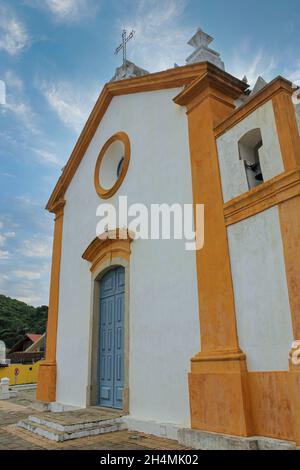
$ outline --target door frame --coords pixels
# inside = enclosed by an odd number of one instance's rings
[[[100,322],[100,286],[102,277],[109,271],[114,268],[121,267],[125,268],[125,282],[124,305],[124,381],[123,404],[123,411],[129,414],[129,285],[130,279],[129,266],[129,262],[123,258],[113,258],[102,262],[92,274],[91,317],[89,361],[89,374],[87,396],[87,406],[98,406],[99,374],[98,375],[100,342],[99,334]]]

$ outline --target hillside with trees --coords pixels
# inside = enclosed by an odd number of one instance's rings
[[[48,310],[48,306],[43,306],[35,308],[15,299],[12,299],[3,295],[0,295],[0,340],[4,341],[8,349],[10,348],[21,339],[22,339],[25,333],[31,333],[42,334],[46,331],[46,326]]]

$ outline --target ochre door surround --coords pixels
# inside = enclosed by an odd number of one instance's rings
[[[63,229],[63,220],[65,200],[61,200],[53,207],[53,213],[55,213],[54,235],[53,244],[52,265],[50,285],[50,291],[48,317],[47,327],[46,360],[42,362],[39,368],[37,394],[37,400],[48,403],[56,401],[56,357],[57,335],[59,300],[60,267],[61,263],[62,237]]]
[[[82,256],[83,259],[91,263],[91,272],[95,272],[100,264],[104,263],[107,260],[111,260],[114,258],[122,258],[126,260],[130,260],[131,249],[130,247],[131,243],[134,239],[134,234],[127,230],[117,229],[112,231],[108,231],[93,240],[85,251]]]
[[[94,406],[98,404],[98,397],[99,387],[97,369],[98,371],[99,327],[99,308],[101,280],[108,271],[115,267],[121,266],[125,269],[124,330],[124,377],[123,400],[123,412],[129,412],[129,296],[130,274],[130,266],[131,244],[134,239],[134,234],[126,230],[115,229],[117,230],[106,232],[98,238],[93,240],[82,256],[85,260],[89,262],[92,276],[91,281],[93,285],[92,315],[90,337],[90,359],[89,378],[87,398],[87,406]]]

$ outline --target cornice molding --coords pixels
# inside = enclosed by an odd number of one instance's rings
[[[191,360],[192,363],[209,362],[213,362],[236,361],[245,361],[246,357],[245,353],[240,349],[236,349],[232,350],[228,350],[208,351],[201,352],[194,356]]]
[[[189,106],[196,98],[199,99],[207,90],[220,92],[222,97],[226,96],[227,98],[237,99],[250,86],[245,83],[225,72],[209,64],[208,65],[207,70],[201,76],[196,78],[191,84],[172,100],[178,105],[183,106]]]
[[[64,209],[66,202],[64,198],[62,198],[57,201],[56,202],[52,207],[50,212],[55,214],[56,218],[56,219],[64,215]]]
[[[263,105],[270,100],[275,96],[282,92],[287,93],[291,96],[294,91],[292,83],[280,76],[276,78],[260,91],[251,97],[242,105],[238,108],[233,111],[227,118],[216,126],[214,130],[216,139],[218,138],[226,132],[255,111],[255,110]]]
[[[295,170],[285,172],[260,185],[246,193],[243,194],[231,200],[224,205],[224,213],[226,225],[228,226],[232,225],[266,210],[287,200],[300,195],[300,167]]]
[[[130,246],[132,241],[134,240],[134,234],[126,230],[117,229],[115,230],[106,232],[99,237],[96,237],[90,244],[83,254],[82,258],[90,263],[91,263],[91,272],[94,272],[97,267],[104,259],[108,257],[111,259],[115,257],[121,257],[128,260],[130,258],[131,250]]]

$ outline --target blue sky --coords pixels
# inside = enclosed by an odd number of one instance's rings
[[[252,84],[260,74],[268,81],[280,74],[298,82],[300,78],[300,15],[298,2],[294,0],[284,2],[263,0],[244,3],[232,0],[0,0],[0,80],[5,81],[7,89],[6,105],[0,106],[0,293],[37,305],[48,303],[53,217],[45,212],[44,207],[57,179],[75,144],[81,129],[104,83],[114,75],[114,71],[121,61],[121,57],[115,57],[113,51],[120,42],[122,28],[134,28],[137,34],[129,47],[128,55],[136,64],[152,72],[172,67],[175,62],[181,65],[192,51],[186,43],[199,26],[216,38],[212,47],[221,52],[227,71],[241,78],[246,74]]]

